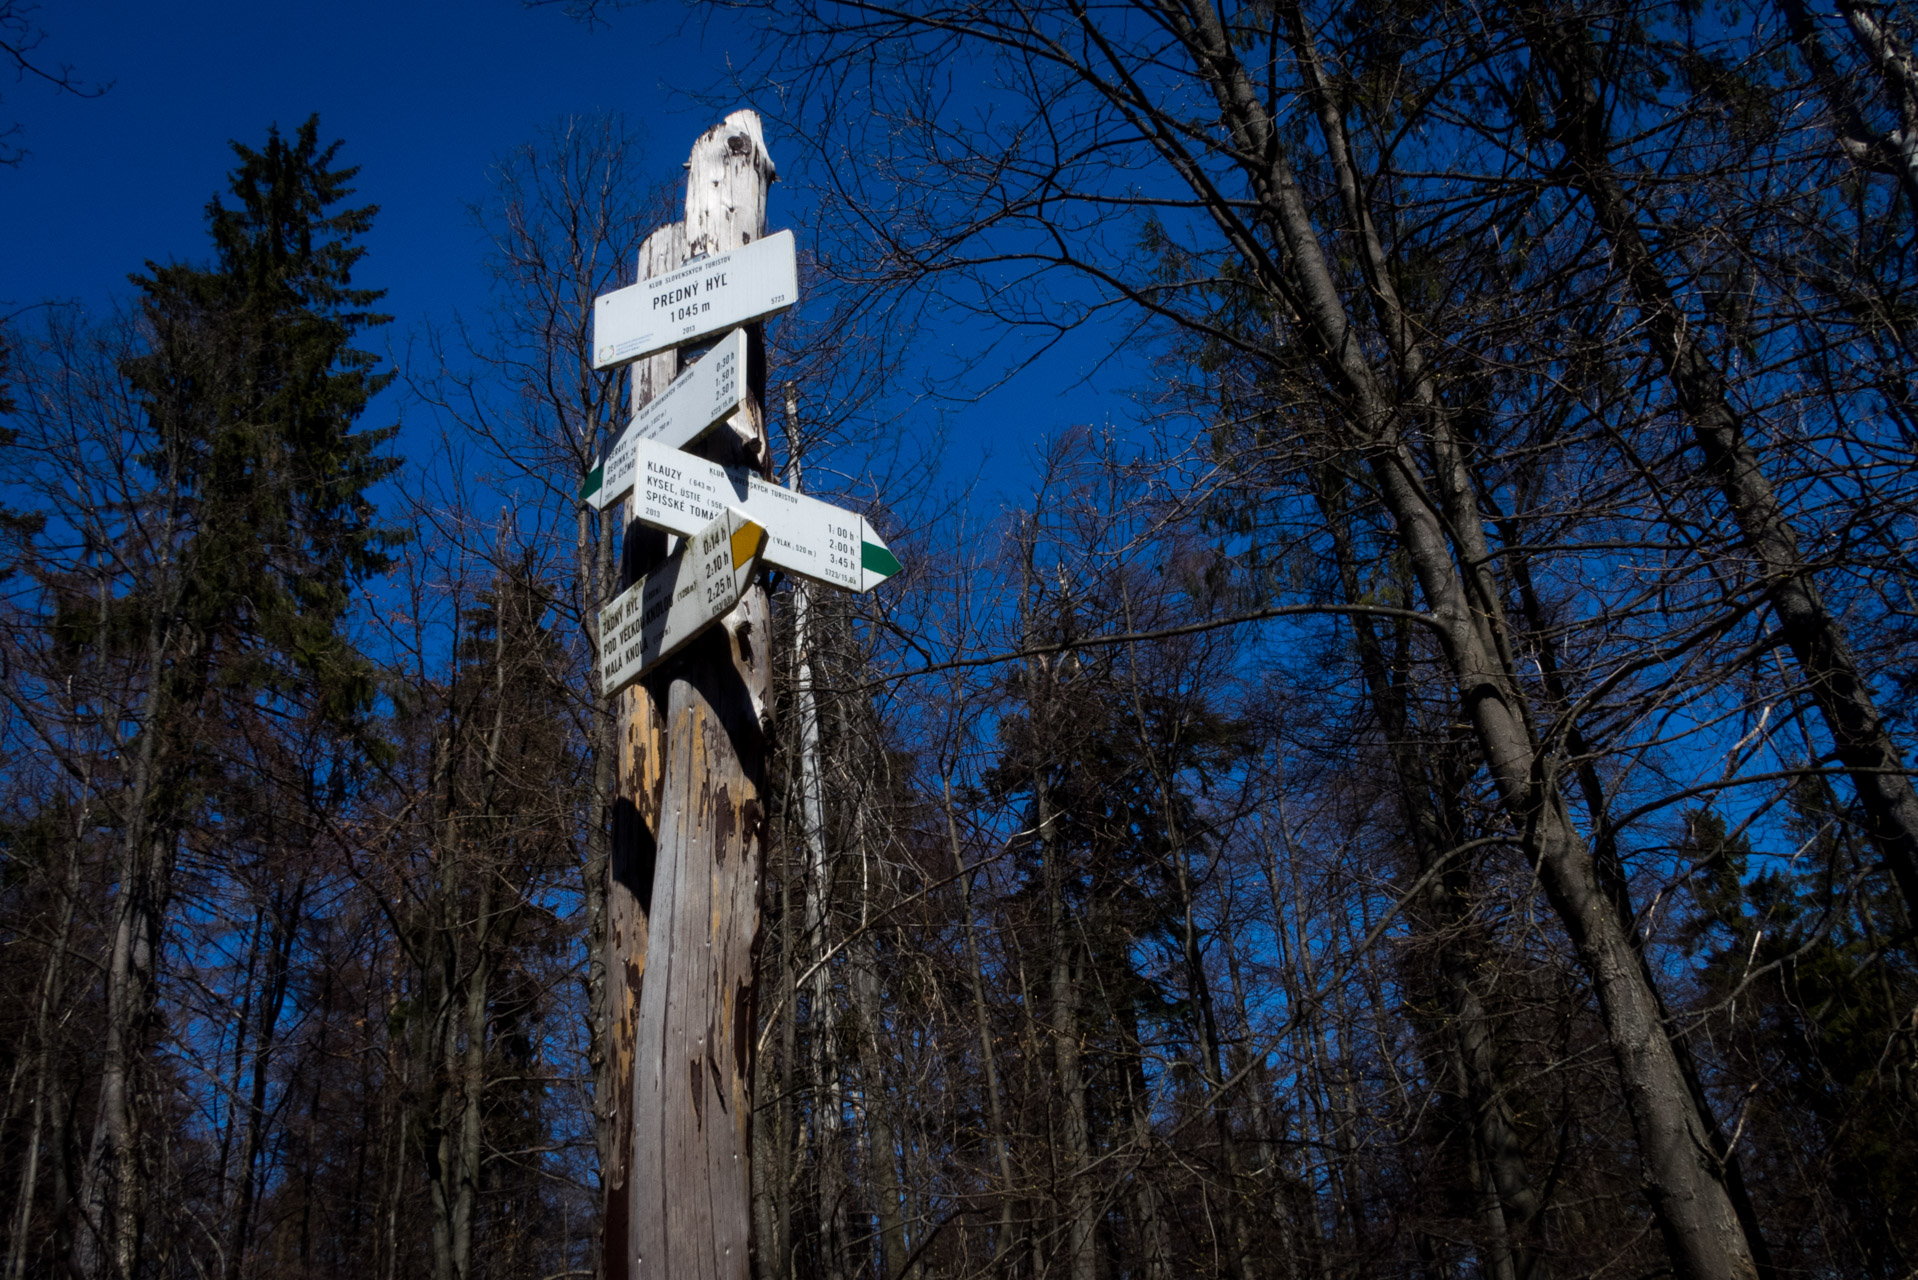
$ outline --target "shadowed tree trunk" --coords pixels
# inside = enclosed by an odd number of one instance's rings
[[[665,758],[664,720],[651,683],[639,682],[609,700],[615,737],[612,829],[606,873],[605,1046],[602,1071],[603,1187],[602,1268],[608,1280],[630,1280],[632,1192],[630,1177],[635,1120],[632,1110],[637,1021],[649,944],[649,910],[654,887]],[[624,531],[620,568],[610,600],[666,559],[666,536],[631,519],[631,499],[619,506]],[[676,269],[687,260],[684,223],[672,223],[649,235],[639,251],[638,275],[647,280]],[[668,386],[679,371],[679,353],[674,349],[634,363],[631,372],[633,412],[637,412]]]
[[[658,839],[645,966],[635,1039],[630,1275],[638,1279],[743,1280],[750,1275],[752,1071],[755,1032],[753,952],[758,928],[758,883],[765,850],[765,713],[770,700],[769,602],[764,584],[754,584],[732,612],[654,680],[664,686],[665,739]],[[767,189],[774,173],[755,114],[738,111],[695,143],[688,172],[686,234],[691,256],[721,253],[758,239],[764,232]],[[763,346],[755,340],[749,370],[751,401],[731,430],[712,433],[707,446],[750,458],[763,470],[770,461],[761,406],[764,387]]]
[[[1612,164],[1610,128],[1588,39],[1580,25],[1539,7],[1527,10],[1523,29],[1536,59],[1552,80],[1554,118],[1545,135],[1564,151],[1563,174],[1585,199],[1613,251],[1643,318],[1647,334],[1712,477],[1727,504],[1789,646],[1859,798],[1868,831],[1913,916],[1918,916],[1918,792],[1840,622],[1825,600],[1800,547],[1798,535],[1727,392],[1726,383],[1641,234],[1642,214]],[[1874,24],[1864,5],[1841,5],[1856,31]],[[1908,178],[1918,140],[1907,138],[1900,171]],[[1910,122],[1918,100],[1902,95]],[[1893,62],[1910,72],[1908,56]],[[1901,80],[1907,94],[1918,81]]]

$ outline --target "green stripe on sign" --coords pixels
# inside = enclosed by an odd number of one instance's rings
[[[603,479],[603,464],[594,468],[586,477],[578,497],[583,500],[589,498],[600,489]]]
[[[888,577],[899,573],[903,566],[887,548],[868,542],[862,542],[862,567],[866,570]]]

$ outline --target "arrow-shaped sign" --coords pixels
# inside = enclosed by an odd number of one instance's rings
[[[635,443],[636,482],[633,517],[644,524],[686,536],[699,530],[728,508],[738,508],[768,531],[764,561],[789,573],[862,593],[899,572],[902,566],[880,537],[862,517],[813,498],[769,483],[749,468],[723,466],[652,441]]]
[[[706,335],[767,318],[793,306],[797,297],[796,248],[792,231],[783,231],[738,249],[694,261],[670,273],[600,296],[595,303],[593,345],[595,369],[609,368],[695,341]]]
[[[636,442],[649,439],[677,449],[693,441],[706,431],[739,411],[746,402],[747,339],[744,329],[735,329],[669,384],[667,388],[637,413],[610,447],[599,465],[587,476],[580,498],[602,509],[623,499],[633,486]]]
[[[766,530],[730,508],[687,540],[672,557],[620,595],[600,612],[600,661],[603,692],[609,696],[631,685],[645,670],[666,659],[737,604],[756,567],[766,541]]]

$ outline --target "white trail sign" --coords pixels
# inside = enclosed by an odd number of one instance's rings
[[[766,481],[750,468],[723,466],[652,441],[635,443],[636,480],[632,517],[645,524],[684,536],[696,532],[729,508],[738,508],[767,530],[766,563],[790,573],[836,587],[863,592],[901,571],[902,565],[863,517]]]
[[[593,343],[595,369],[609,368],[698,340],[703,336],[764,319],[794,306],[797,298],[796,248],[793,233],[788,229],[732,251],[698,259],[677,270],[598,297],[595,304]]]
[[[743,408],[748,394],[746,377],[747,339],[744,329],[733,330],[637,413],[608,449],[601,462],[587,477],[580,496],[601,510],[623,499],[633,489],[637,441],[651,440],[679,449]]]
[[[666,659],[736,605],[755,570],[766,541],[766,529],[734,510],[728,509],[687,539],[675,554],[600,611],[600,663],[602,692],[609,696],[627,688],[649,668]]]

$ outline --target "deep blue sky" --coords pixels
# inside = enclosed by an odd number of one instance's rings
[[[233,163],[228,139],[258,144],[272,122],[288,131],[318,110],[325,136],[345,139],[344,160],[362,165],[358,198],[382,206],[360,276],[384,288],[402,329],[427,314],[480,307],[486,294],[478,238],[464,209],[487,193],[490,161],[561,115],[610,107],[660,133],[647,158],[661,173],[705,124],[707,112],[671,92],[665,78],[690,67],[700,72],[688,87],[703,87],[725,64],[729,44],[718,27],[659,39],[659,19],[677,20],[678,9],[664,5],[622,15],[617,28],[590,30],[555,8],[527,9],[516,0],[329,0],[325,4],[281,5],[214,0],[169,4],[68,0],[45,5],[36,16],[50,36],[40,52],[112,87],[96,100],[59,96],[32,81],[1,87],[0,118],[20,121],[29,158],[17,169],[0,171],[0,299],[15,306],[50,296],[96,305],[125,292],[123,281],[147,259],[204,255],[203,209]]]
[[[673,175],[692,139],[717,116],[686,95],[718,84],[746,50],[746,34],[722,19],[693,25],[676,4],[637,5],[590,29],[556,7],[528,8],[518,0],[341,0],[301,6],[214,0],[167,4],[121,0],[52,0],[34,16],[49,35],[39,55],[111,88],[92,100],[60,95],[35,82],[0,83],[0,121],[23,125],[24,164],[0,173],[0,315],[44,299],[76,300],[96,309],[129,292],[125,279],[148,259],[197,258],[207,253],[202,211],[233,163],[229,138],[257,145],[272,122],[288,130],[318,110],[325,138],[344,138],[343,160],[362,166],[357,198],[382,207],[358,278],[387,291],[394,346],[425,319],[478,314],[488,301],[479,240],[466,206],[487,196],[491,161],[565,114],[613,107],[641,128],[651,174]],[[955,419],[949,460],[955,480],[974,473],[982,453],[991,453],[988,488],[1017,496],[1031,440],[1061,427],[1124,410],[1070,385],[1101,353],[1082,342]],[[774,135],[767,142],[784,170],[799,149]],[[775,191],[774,225],[792,223]]]

